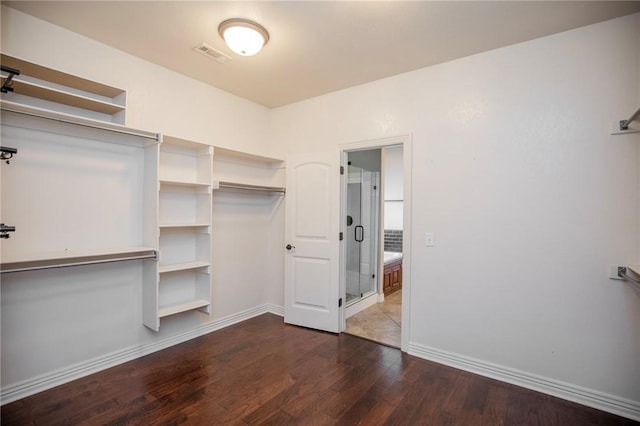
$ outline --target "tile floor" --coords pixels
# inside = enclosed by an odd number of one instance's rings
[[[401,343],[400,337],[401,311],[401,305],[402,291],[400,290],[386,297],[384,302],[376,304],[358,313],[347,319],[345,332],[354,335],[399,348]]]

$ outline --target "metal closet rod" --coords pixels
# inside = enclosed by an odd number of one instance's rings
[[[108,255],[94,256],[80,256],[73,258],[63,259],[56,263],[45,263],[48,261],[17,262],[4,264],[0,270],[0,274],[48,269],[52,269],[79,266],[107,263],[145,259],[152,259],[157,260],[157,251],[153,250],[149,253],[145,254],[137,254],[125,253]]]
[[[226,182],[220,181],[218,186],[221,188],[235,189],[252,191],[263,192],[273,192],[278,193],[285,194],[286,189],[282,187],[275,187],[255,185],[243,184],[230,182]]]
[[[627,120],[621,120],[620,123],[620,130],[628,130],[629,125],[640,116],[640,107],[635,113],[631,115],[631,117]]]
[[[147,134],[121,129],[107,127],[96,124],[84,123],[62,118],[57,118],[35,113],[13,109],[5,106],[1,106],[0,109],[4,111],[35,117],[79,126],[123,134],[139,137],[141,138],[159,141],[161,136],[158,134],[151,136]]]

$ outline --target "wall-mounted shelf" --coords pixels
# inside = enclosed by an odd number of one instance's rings
[[[34,255],[3,257],[0,267],[0,273],[6,273],[21,272],[46,269],[87,265],[123,261],[143,259],[157,259],[157,253],[156,249],[148,247],[131,247],[94,251],[71,251],[46,253]]]
[[[110,115],[125,111],[126,106],[104,101],[83,95],[79,95],[68,92],[25,80],[19,77],[14,77],[12,86],[14,89],[14,93],[62,104],[78,108],[90,110]]]
[[[247,191],[266,192],[286,194],[286,191],[285,187],[279,187],[259,185],[251,185],[242,183],[219,181],[214,181],[214,188],[221,189],[225,189]]]
[[[210,263],[205,261],[193,261],[195,262],[176,263],[178,264],[163,265],[158,268],[158,271],[160,274],[165,273],[186,270],[196,269],[210,266]]]
[[[159,226],[161,228],[190,228],[207,227],[211,225],[212,224],[204,222],[196,223],[191,223],[187,222],[185,223],[160,223]]]
[[[119,124],[107,122],[46,109],[4,100],[0,100],[0,110],[17,116],[12,122],[8,122],[3,118],[3,123],[28,128],[39,128],[37,124],[30,120],[26,123],[18,117],[20,116],[37,118],[50,121],[46,130],[54,131],[62,125],[70,125],[82,127],[89,129],[106,131],[122,135],[126,137],[103,141],[118,143],[133,146],[145,147],[159,143],[161,138],[159,134],[147,131],[130,128]]]
[[[257,193],[285,193],[285,188],[285,164],[283,160],[264,156],[256,155],[224,148],[215,147],[213,175],[215,189],[224,189]]]
[[[9,89],[8,93],[3,93],[3,99],[18,103],[67,113],[73,110],[73,115],[78,115],[96,119],[100,121],[125,124],[126,94],[124,90],[75,76],[17,58],[2,54],[0,60],[3,66],[18,70],[20,74],[7,81],[8,74],[4,73],[2,80],[3,86],[7,85]]]
[[[640,276],[640,265],[627,265],[627,268],[631,270],[634,273]]]
[[[162,318],[187,311],[199,309],[206,308],[210,305],[210,301],[203,299],[198,299],[194,300],[188,301],[187,302],[164,306],[160,307],[158,311],[158,316]]]
[[[206,188],[212,185],[211,184],[210,182],[206,183],[183,181],[172,180],[160,179],[159,181],[161,185],[168,185],[183,186],[197,188]]]

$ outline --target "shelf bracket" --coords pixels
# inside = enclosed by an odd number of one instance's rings
[[[13,78],[17,75],[20,75],[20,71],[16,69],[2,65],[0,67],[1,71],[7,73],[8,75],[4,80],[2,86],[0,90],[3,93],[13,92],[14,90],[12,86],[13,82]]]
[[[620,130],[622,131],[629,130],[629,127],[630,123],[637,119],[640,115],[640,107],[635,113],[631,115],[629,119],[625,120],[620,120],[619,124],[620,126]]]
[[[7,164],[10,164],[10,159],[13,158],[14,154],[17,154],[18,150],[16,148],[6,147],[0,146],[0,160],[6,161]]]

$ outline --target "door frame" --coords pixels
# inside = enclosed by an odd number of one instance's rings
[[[346,188],[347,168],[346,160],[347,152],[366,150],[396,146],[403,146],[403,270],[401,320],[401,351],[408,352],[410,329],[411,260],[411,211],[412,202],[411,197],[412,193],[411,180],[412,173],[411,169],[412,161],[412,133],[392,137],[339,144],[341,166],[345,167],[345,174],[341,176],[340,189],[340,229],[343,233],[346,228],[346,201],[347,193]],[[340,244],[339,257],[340,278],[339,295],[346,301],[346,252],[344,244]],[[340,309],[340,332],[344,331],[346,327],[345,309],[347,304],[345,302]],[[378,246],[381,242],[384,234],[384,213],[382,210],[379,219],[380,226]],[[384,266],[382,259],[383,255],[379,253],[378,276],[382,278],[380,272]],[[384,176],[384,169],[381,175],[381,182]],[[385,200],[381,200],[382,205]]]

